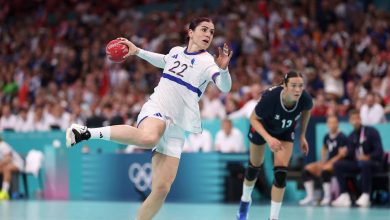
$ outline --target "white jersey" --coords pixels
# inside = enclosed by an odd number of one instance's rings
[[[216,64],[212,55],[205,51],[201,51],[194,53],[188,53],[185,47],[180,47],[178,46],[171,49],[169,53],[164,56],[165,66],[158,86],[154,89],[154,93],[150,97],[149,101],[158,106],[162,113],[172,119],[174,123],[183,129],[190,132],[198,133],[202,131],[200,112],[198,103],[207,86],[210,81],[215,81],[216,77],[220,74],[220,69]]]
[[[0,141],[0,162],[2,161],[7,154],[11,153],[12,155],[12,163],[20,170],[24,170],[24,162],[20,155],[14,150],[12,149],[10,145],[3,141]]]

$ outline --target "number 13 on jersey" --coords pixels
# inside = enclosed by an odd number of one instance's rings
[[[287,128],[291,126],[292,124],[292,120],[288,120],[284,119],[282,121],[282,128]]]

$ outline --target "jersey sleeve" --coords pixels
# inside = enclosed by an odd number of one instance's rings
[[[207,67],[206,66],[205,72],[209,81],[213,81],[216,86],[223,92],[229,92],[231,88],[232,83],[230,75],[228,68],[225,70],[220,69],[215,63],[216,62],[212,61],[214,63]]]
[[[326,139],[327,141],[328,135],[328,134],[324,136],[323,141],[323,146],[327,146]]]
[[[155,66],[162,69],[166,66],[165,65],[170,57],[169,54],[170,56],[171,52],[177,47],[175,47],[171,49],[168,54],[161,54],[148,51],[141,49],[137,55],[139,57],[145,60]]]
[[[255,111],[256,116],[261,119],[264,118],[265,118],[269,115],[271,115],[272,107],[272,96],[271,92],[266,91],[262,96],[258,103],[257,104],[254,111]],[[279,100],[278,98],[277,100]]]
[[[11,145],[6,144],[8,143],[2,142],[0,147],[1,149],[0,148],[0,153],[3,153],[3,156],[8,154],[12,152],[12,150],[10,146]]]
[[[347,146],[348,142],[348,140],[346,136],[342,133],[340,135],[340,142],[339,146]]]
[[[305,91],[302,94],[302,110],[305,111],[310,110],[313,106],[313,100],[311,96]]]

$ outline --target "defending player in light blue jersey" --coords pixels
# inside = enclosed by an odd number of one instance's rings
[[[144,105],[137,119],[137,127],[126,125],[121,125],[97,128],[89,128],[75,124],[68,128],[66,134],[67,146],[71,147],[83,140],[94,139],[101,139],[139,146],[154,150],[154,155],[152,159],[152,191],[141,207],[137,215],[137,220],[151,219],[158,211],[164,202],[177,173],[180,157],[184,143],[185,131],[196,133],[202,132],[200,113],[198,102],[209,82],[213,81],[221,91],[228,92],[231,88],[231,79],[228,69],[228,65],[233,53],[225,42],[223,48],[218,48],[218,54],[215,58],[206,51],[213,39],[214,31],[214,24],[210,18],[195,18],[189,25],[188,34],[188,45],[184,47],[173,47],[167,55],[142,50],[126,39],[120,38],[123,44],[129,46],[129,53],[125,56],[136,55],[163,70],[160,81],[150,98]]]

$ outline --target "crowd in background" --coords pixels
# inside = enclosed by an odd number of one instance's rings
[[[127,123],[133,124],[141,107],[159,81],[162,71],[134,56],[120,64],[111,63],[105,56],[105,46],[111,40],[121,36],[129,39],[143,49],[165,54],[174,46],[185,44],[186,28],[192,18],[200,16],[212,17],[216,29],[214,40],[209,52],[215,53],[217,47],[227,42],[234,52],[229,68],[233,81],[232,90],[225,95],[210,85],[201,101],[201,116],[206,119],[247,116],[262,90],[280,83],[286,70],[294,69],[304,74],[307,91],[315,98],[315,105],[312,112],[312,116],[325,116],[331,114],[345,116],[349,109],[356,108],[366,113],[368,122],[383,123],[385,114],[390,114],[390,15],[367,1],[348,0],[316,1],[307,0],[295,1],[258,1],[221,0],[216,11],[205,8],[189,11],[176,10],[172,12],[157,11],[144,14],[135,9],[142,3],[160,1],[56,1],[1,1],[0,18],[0,130],[29,131],[44,131],[52,129],[65,129],[73,122],[93,127]],[[238,112],[244,106],[246,110]]]

